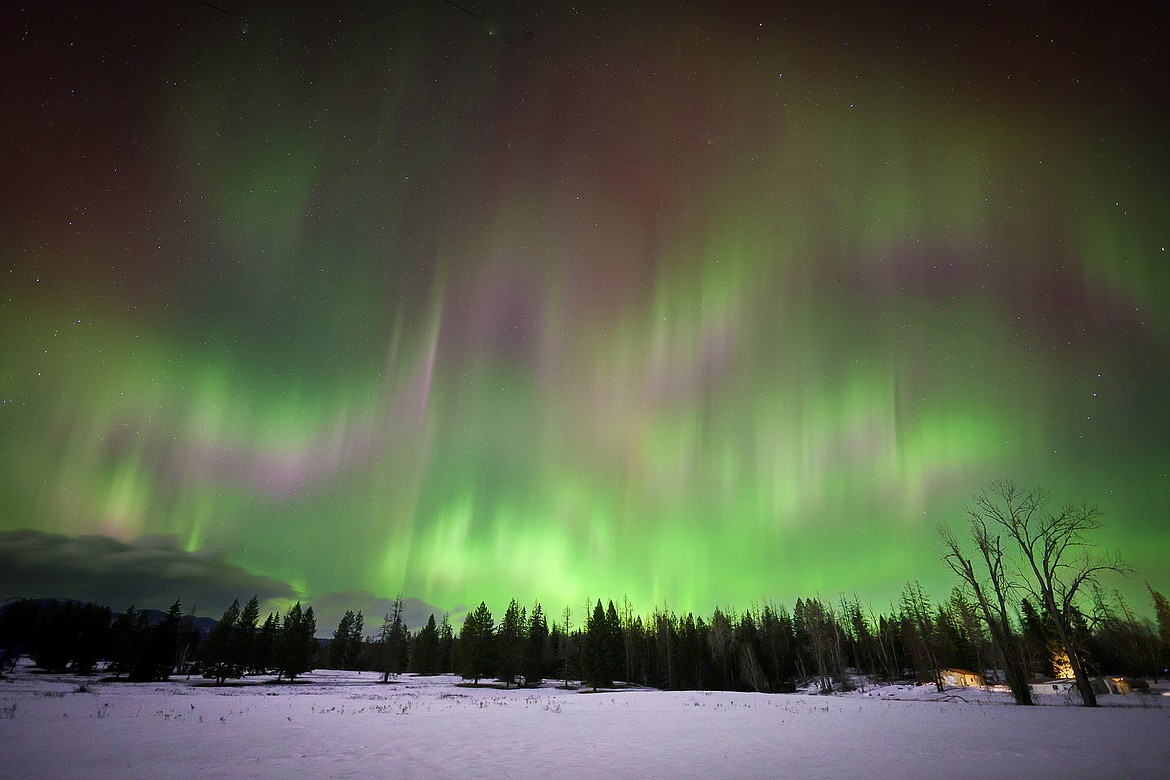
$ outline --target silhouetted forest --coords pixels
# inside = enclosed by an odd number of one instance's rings
[[[106,606],[59,600],[20,600],[7,603],[0,614],[0,656],[8,669],[19,654],[28,654],[43,671],[70,671],[132,681],[163,680],[174,674],[200,675],[220,683],[262,673],[290,681],[314,667],[377,671],[383,681],[404,673],[457,673],[476,684],[537,685],[548,679],[597,688],[631,684],[658,688],[784,692],[807,686],[826,691],[850,689],[855,673],[877,680],[908,680],[940,684],[939,669],[998,670],[994,645],[974,604],[957,588],[942,600],[932,600],[916,582],[907,583],[898,602],[880,614],[864,606],[856,596],[799,598],[791,609],[768,602],[741,610],[718,609],[709,615],[679,614],[664,607],[639,615],[629,602],[595,601],[592,606],[548,616],[539,602],[525,608],[513,600],[497,619],[484,603],[465,615],[457,633],[446,616],[431,616],[426,625],[413,630],[404,623],[401,598],[374,633],[364,633],[364,615],[347,611],[329,640],[315,639],[316,621],[312,608],[296,604],[282,615],[270,613],[261,621],[257,601],[234,602],[206,635],[177,600],[165,613],[132,610],[116,615]],[[1092,610],[1078,611],[1073,624],[1079,649],[1093,673],[1158,678],[1170,663],[1170,607],[1162,594],[1150,587],[1158,622],[1140,618],[1119,594],[1094,593]],[[1015,617],[1020,651],[1030,678],[1058,676],[1061,651],[1051,621],[1026,598]]]

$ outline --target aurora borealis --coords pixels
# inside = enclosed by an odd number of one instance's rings
[[[848,590],[883,605],[910,578],[941,594],[954,584],[939,559],[935,523],[960,523],[966,497],[997,477],[1048,487],[1056,501],[1091,501],[1106,511],[1104,541],[1163,590],[1170,542],[1170,120],[1166,19],[1107,4],[1062,7],[1060,18],[1029,2],[996,12],[921,12],[915,3],[814,13],[770,4],[407,2],[343,4],[223,2],[59,3],[3,10],[0,224],[0,531],[110,537],[130,546],[167,536],[185,553],[215,556],[312,599],[341,591],[416,598],[442,607],[540,598],[553,612],[598,596],[687,610]]]

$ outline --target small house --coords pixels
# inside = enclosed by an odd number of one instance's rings
[[[1074,691],[1076,684],[1074,679],[1070,678],[1057,678],[1055,679],[1047,679],[1035,680],[1029,683],[1032,695],[1068,695]]]
[[[953,668],[945,668],[939,670],[939,676],[945,686],[952,687],[981,687],[985,685],[985,681],[983,675],[963,669]]]
[[[1095,692],[1102,693],[1126,695],[1138,691],[1148,690],[1149,686],[1145,680],[1121,676],[1092,677],[1091,679]]]

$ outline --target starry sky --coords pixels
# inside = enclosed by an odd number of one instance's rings
[[[478,0],[353,3],[143,2],[5,4],[0,25],[0,171],[0,560],[0,594],[98,597],[202,600],[211,615],[236,593],[343,603],[403,595],[443,609],[539,598],[554,611],[598,597],[686,610],[854,591],[882,610],[910,578],[941,597],[956,583],[939,560],[936,524],[961,524],[968,496],[999,477],[1048,488],[1055,502],[1090,501],[1106,512],[1101,542],[1129,559],[1139,579],[1166,591],[1170,538],[1170,65],[1167,16],[1136,3],[869,4],[564,2]]]

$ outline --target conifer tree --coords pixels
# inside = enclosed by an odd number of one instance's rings
[[[392,604],[391,611],[386,614],[379,636],[379,655],[381,662],[382,682],[387,682],[392,674],[397,675],[405,672],[408,664],[409,632],[404,620],[404,603],[400,594]]]
[[[149,629],[143,652],[129,675],[132,681],[152,681],[168,679],[173,670],[182,614],[180,601],[176,600],[158,623]],[[145,619],[144,613],[140,613],[141,618]]]
[[[204,677],[215,679],[218,686],[222,685],[227,679],[242,676],[241,668],[233,654],[235,637],[239,630],[240,608],[237,597],[208,634],[202,649],[202,668]]]
[[[547,671],[547,647],[549,635],[549,629],[540,604],[538,601],[534,605],[527,631],[524,656],[523,675],[526,685],[531,686],[540,685]]]
[[[1093,628],[1091,636],[1087,638],[1086,649],[1101,668],[1133,677],[1161,676],[1160,649],[1161,642],[1156,626],[1151,621],[1139,619],[1122,594],[1115,589],[1109,599],[1099,587],[1094,589]]]
[[[133,666],[135,653],[137,646],[136,638],[134,633],[137,614],[132,605],[126,611],[115,618],[111,626],[110,645],[108,660],[109,664],[109,670],[116,678],[128,673]]]
[[[620,678],[624,669],[624,652],[621,622],[613,601],[609,599],[605,615],[605,649],[604,656],[605,670],[604,677],[612,683]]]
[[[994,652],[984,627],[976,605],[972,602],[961,589],[956,587],[952,591],[949,604],[949,610],[956,624],[959,628],[973,667],[980,675],[984,673]]]
[[[460,672],[464,679],[471,679],[477,686],[481,678],[490,675],[493,667],[494,619],[483,601],[477,608],[466,616],[459,637]]]
[[[453,629],[450,624],[448,612],[444,614],[438,629],[439,637],[437,671],[442,672],[453,672],[455,668],[455,638]]]
[[[364,615],[360,609],[355,615],[351,624],[351,628],[346,647],[346,652],[343,668],[351,670],[361,670],[363,666],[362,652],[364,643]]]
[[[581,665],[585,682],[595,690],[600,687],[612,685],[611,667],[609,656],[611,645],[605,610],[598,599],[586,623],[581,655]]]
[[[303,610],[299,601],[285,614],[276,643],[276,654],[278,678],[285,677],[291,683],[297,676],[311,670],[317,647],[315,636],[316,628],[315,615],[311,606]]]
[[[414,641],[414,651],[411,658],[411,667],[414,672],[425,675],[435,674],[437,670],[439,653],[439,632],[433,612],[429,617],[426,626],[419,632]]]
[[[334,632],[329,645],[327,656],[328,668],[337,669],[345,669],[345,662],[348,655],[348,649],[356,616],[351,610],[347,610],[340,620],[337,628]]]
[[[908,582],[901,595],[904,635],[913,655],[915,666],[920,673],[925,673],[935,685],[938,692],[944,692],[944,685],[939,671],[941,666],[938,660],[939,637],[933,607],[929,598],[923,591],[919,582],[912,581]]]
[[[1020,619],[1022,652],[1031,677],[1052,678],[1058,674],[1054,663],[1060,655],[1061,645],[1054,627],[1046,615],[1041,615],[1029,599],[1025,597],[1021,600],[1020,607],[1021,612]],[[1067,669],[1061,673],[1067,675]]]
[[[513,683],[520,672],[523,659],[523,621],[521,611],[515,599],[512,599],[508,605],[496,636],[496,650],[495,655],[497,678],[508,687]]]
[[[559,640],[557,646],[557,653],[560,670],[560,675],[564,682],[564,687],[569,688],[571,674],[575,674],[577,655],[572,635],[572,609],[567,603],[562,612],[562,620]]]
[[[233,662],[238,668],[241,676],[252,666],[253,649],[256,639],[256,630],[259,617],[259,606],[258,597],[255,593],[246,604],[240,614],[236,624],[236,629],[231,646],[231,655]]]
[[[71,658],[76,631],[76,604],[69,602],[52,602],[39,612],[36,622],[33,647],[31,655],[37,667],[48,672],[64,672],[68,667]]]
[[[276,666],[275,657],[280,630],[279,618],[275,612],[269,612],[259,632],[255,637],[248,665],[252,672],[256,674],[264,674]]]
[[[733,687],[731,676],[731,651],[732,629],[731,620],[717,607],[712,615],[708,637],[708,646],[712,655],[714,679],[711,686],[718,689],[727,689]]]

